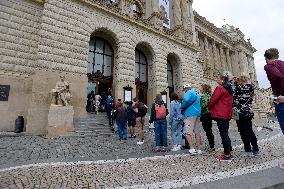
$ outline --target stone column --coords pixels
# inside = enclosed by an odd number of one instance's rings
[[[228,71],[228,69],[226,63],[226,59],[224,58],[226,58],[224,54],[224,50],[222,46],[220,46],[220,56],[221,60],[222,70],[224,70]]]
[[[213,40],[212,44],[213,52],[213,66],[214,64],[213,68],[216,69],[218,68],[218,64],[217,66],[218,62],[217,57],[217,51],[216,53],[217,49],[216,44],[214,40]]]
[[[226,60],[228,71],[231,71],[229,72],[233,73],[232,68],[231,60],[230,53],[230,49],[228,48],[227,47],[225,52],[226,56]]]

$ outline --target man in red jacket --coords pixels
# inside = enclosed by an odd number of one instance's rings
[[[223,153],[216,158],[219,161],[231,161],[232,159],[231,152],[232,148],[231,145],[231,141],[228,134],[229,126],[229,121],[231,120],[232,116],[233,91],[231,84],[229,82],[229,75],[230,74],[226,73],[224,74],[219,76],[218,80],[217,81],[218,85],[215,89],[213,93],[210,101],[208,104],[208,109],[210,110],[212,119],[216,121],[220,134],[224,150],[224,153]]]
[[[271,49],[266,50],[264,56],[267,64],[264,67],[265,70],[269,81],[270,81],[274,97],[275,103],[274,101],[275,107],[275,112],[277,117],[283,134],[284,134],[284,62],[280,60],[278,60],[279,56],[279,52],[278,49],[274,48],[269,48]],[[280,163],[280,168],[284,169],[284,163],[282,163],[281,165]]]

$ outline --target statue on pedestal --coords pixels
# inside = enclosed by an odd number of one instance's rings
[[[61,75],[60,77],[60,81],[57,82],[55,88],[51,90],[52,98],[52,105],[68,106],[70,105],[70,101],[72,97],[72,95],[70,93],[69,87],[69,83],[65,81],[65,76]]]

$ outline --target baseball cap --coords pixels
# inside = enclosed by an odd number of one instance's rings
[[[184,86],[183,84],[183,89],[186,88],[191,88],[191,84],[185,84]]]

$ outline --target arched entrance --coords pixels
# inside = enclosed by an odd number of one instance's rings
[[[114,54],[114,51],[111,45],[108,41],[103,38],[95,36],[91,38],[89,44],[88,64],[87,69],[87,74],[89,83],[88,90],[88,94],[92,88],[96,94],[97,93],[101,95],[106,95],[111,94],[113,93],[112,89],[113,77]]]
[[[168,59],[167,62],[167,80],[169,91],[169,95],[171,101],[173,99],[171,99],[173,92],[174,94],[174,89],[173,74],[173,69],[172,65],[169,61]]]
[[[169,97],[171,98],[173,93],[177,93],[181,91],[180,74],[180,61],[179,57],[175,54],[173,53],[169,53],[167,57],[167,80],[169,92]]]
[[[140,101],[146,104],[147,104],[147,99],[148,81],[148,68],[147,59],[144,53],[136,48],[135,51],[135,77],[136,91],[136,95]]]

